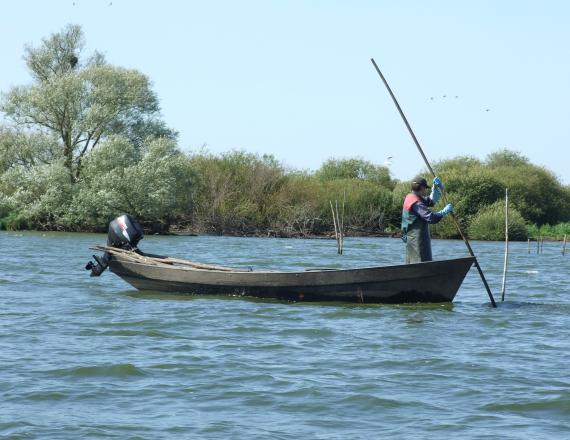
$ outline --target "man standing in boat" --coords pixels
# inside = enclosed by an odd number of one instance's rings
[[[406,197],[403,204],[402,219],[402,239],[406,244],[406,263],[409,264],[432,260],[431,239],[428,224],[434,224],[439,222],[444,217],[453,212],[453,208],[452,204],[447,204],[440,212],[435,212],[429,209],[435,205],[441,196],[442,183],[438,176],[434,178],[432,189],[429,198],[427,194],[428,185],[426,179],[420,176],[417,176],[412,180],[411,191]]]

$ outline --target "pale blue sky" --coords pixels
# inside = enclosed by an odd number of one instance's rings
[[[360,157],[381,164],[392,155],[392,176],[408,180],[424,165],[369,59],[374,56],[391,85],[430,161],[469,153],[483,159],[490,152],[506,147],[521,152],[533,161],[554,171],[565,184],[570,184],[568,109],[570,102],[570,2],[560,1],[209,1],[164,1],[99,0],[41,1],[3,1],[0,17],[2,66],[0,72],[0,91],[30,81],[22,59],[24,44],[34,44],[71,22],[83,26],[90,52],[93,48],[105,53],[110,63],[138,69],[152,79],[168,124],[180,132],[180,147],[193,151],[205,144],[215,153],[236,149],[273,154],[292,168],[315,169],[328,157]]]

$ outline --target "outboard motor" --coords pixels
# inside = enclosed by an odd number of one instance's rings
[[[125,214],[117,218],[110,222],[108,231],[107,246],[133,251],[138,251],[137,244],[143,237],[143,229],[133,217]],[[111,255],[106,251],[102,257],[93,255],[95,262],[89,261],[85,267],[86,270],[91,270],[91,276],[98,276],[102,274],[108,266]]]
[[[109,225],[107,244],[108,246],[115,247],[127,250],[136,250],[138,242],[143,238],[143,229],[133,217],[129,215],[123,215],[113,220]]]

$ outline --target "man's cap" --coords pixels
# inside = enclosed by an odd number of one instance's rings
[[[428,186],[426,179],[420,176],[416,176],[412,181],[412,184],[417,184],[423,186],[427,188]]]

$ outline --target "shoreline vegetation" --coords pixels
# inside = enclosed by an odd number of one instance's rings
[[[159,100],[152,89],[150,80],[143,73],[109,64],[101,53],[86,54],[83,33],[79,26],[69,25],[60,32],[50,35],[37,46],[25,47],[24,59],[30,73],[31,83],[3,92],[0,101],[0,229],[104,232],[110,220],[123,213],[132,214],[149,233],[233,235],[237,236],[324,237],[335,236],[330,203],[346,197],[345,236],[399,236],[402,202],[411,184],[393,179],[389,169],[360,158],[329,158],[315,171],[291,169],[271,155],[258,155],[240,151],[213,154],[207,151],[185,152],[178,147],[176,131],[166,126],[160,114]],[[565,186],[551,171],[533,164],[517,151],[499,150],[482,160],[469,156],[459,156],[434,163],[433,168],[441,178],[463,229],[470,239],[504,240],[504,191],[509,188],[509,234],[511,241],[538,238],[561,240],[565,234],[570,236],[570,186]],[[447,219],[432,227],[433,238],[459,238],[453,222]],[[426,170],[418,170],[428,179]]]

